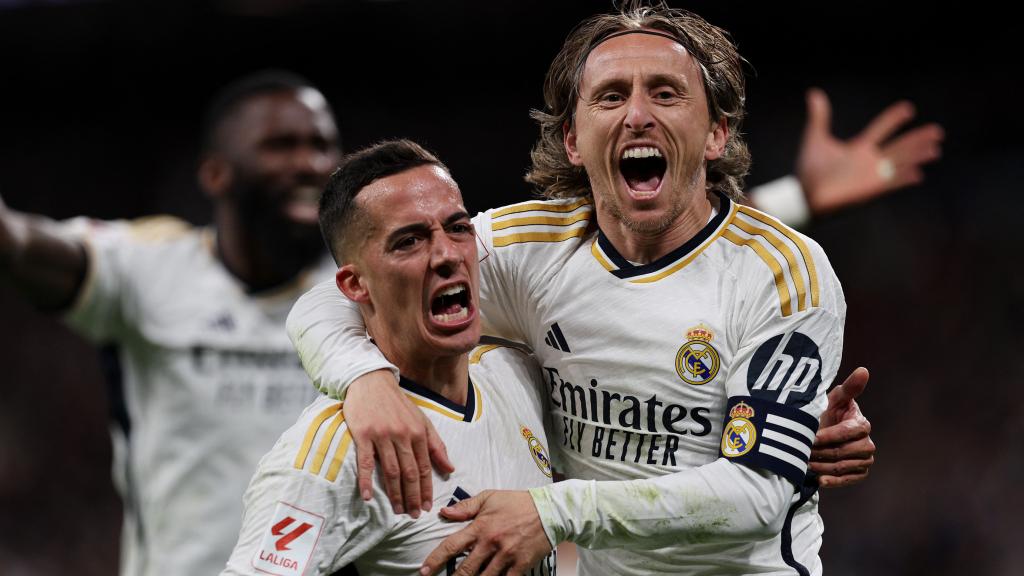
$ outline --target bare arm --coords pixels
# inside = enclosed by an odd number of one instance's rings
[[[41,310],[57,311],[67,307],[76,295],[87,268],[88,258],[83,244],[59,233],[56,222],[45,217],[14,211],[8,208],[0,197],[0,278],[8,279],[28,301]]]

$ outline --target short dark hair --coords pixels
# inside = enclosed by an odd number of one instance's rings
[[[201,152],[205,154],[216,150],[219,130],[226,120],[233,116],[243,104],[256,97],[271,94],[296,91],[306,88],[317,89],[305,78],[290,71],[269,69],[256,72],[237,79],[224,87],[213,97],[204,115],[200,133]]]
[[[338,167],[331,176],[321,197],[319,207],[319,221],[323,238],[336,262],[340,265],[349,257],[349,239],[357,237],[355,227],[363,230],[366,225],[365,221],[356,217],[360,211],[354,200],[361,190],[376,180],[397,174],[424,165],[438,166],[448,172],[448,168],[432,153],[413,141],[404,139],[382,141],[344,157]]]

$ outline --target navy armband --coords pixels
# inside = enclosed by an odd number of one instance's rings
[[[721,443],[720,455],[732,461],[751,467],[766,469],[780,475],[799,488],[803,483],[811,450],[819,422],[812,416],[796,408],[747,396],[730,397]]]

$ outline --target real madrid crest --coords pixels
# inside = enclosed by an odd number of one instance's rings
[[[721,448],[723,456],[731,458],[741,456],[750,451],[756,442],[757,434],[754,424],[750,421],[755,415],[754,409],[741,401],[730,410],[729,415],[731,419],[724,428]]]
[[[708,326],[701,324],[686,331],[687,341],[679,350],[676,357],[675,364],[677,373],[682,380],[692,385],[702,385],[714,379],[720,369],[720,356],[716,349],[711,345],[714,335]]]
[[[526,441],[531,452],[532,457],[539,468],[548,478],[552,476],[550,460],[540,440],[534,436],[531,430],[525,426],[521,426],[521,434]]]

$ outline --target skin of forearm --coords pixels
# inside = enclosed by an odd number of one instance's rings
[[[0,277],[14,286],[26,300],[38,309],[46,311],[58,311],[68,307],[76,294],[87,267],[87,257],[84,247],[80,242],[63,237],[57,232],[55,223],[48,218],[16,212],[5,208],[0,213]]]
[[[773,474],[749,469],[721,460],[700,468],[650,479],[593,482],[571,481],[531,491],[546,531],[556,541],[568,540],[592,549],[618,547],[652,549],[681,544],[758,540],[771,537],[782,528],[792,489],[788,482]]]

